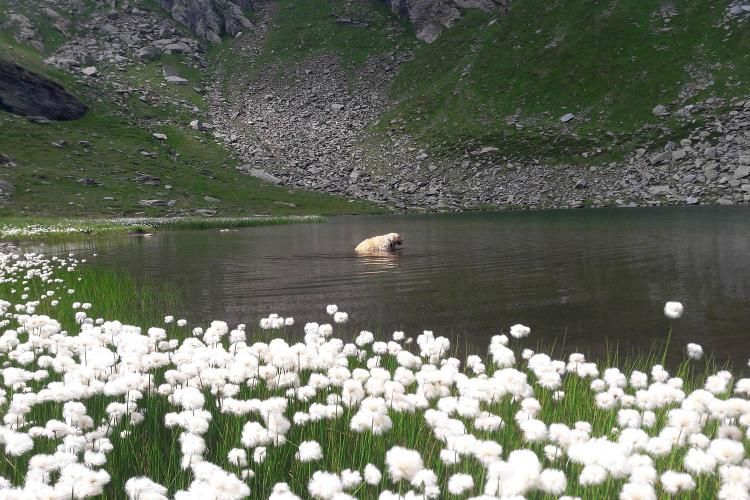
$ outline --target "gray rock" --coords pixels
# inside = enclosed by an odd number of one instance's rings
[[[12,184],[6,181],[0,180],[0,194],[4,194],[2,195],[13,193],[15,190],[15,186]]]
[[[743,14],[744,12],[743,8],[739,5],[734,5],[736,6],[732,6],[729,10],[729,14],[733,16],[738,16]]]
[[[719,176],[718,172],[714,170],[706,170],[705,172],[704,170],[704,175],[708,181],[712,181],[717,179]]]
[[[475,154],[480,155],[491,153],[498,151],[498,148],[495,147],[485,146],[476,151]]]
[[[252,9],[251,0],[157,0],[158,4],[170,13],[174,19],[187,27],[197,35],[211,42],[216,43],[220,42],[222,36],[227,35],[233,36],[245,29],[252,27],[252,23],[243,15],[243,9]]]
[[[749,176],[750,174],[750,165],[740,165],[734,172],[733,178],[737,179],[742,179]]]
[[[90,77],[98,75],[97,74],[97,68],[93,66],[89,66],[82,69],[81,68],[81,73],[86,76]]]
[[[249,167],[245,166],[240,169],[249,175],[270,183],[276,184],[280,184],[282,180],[263,170],[256,168]]]
[[[0,108],[25,117],[38,119],[42,118],[48,120],[71,120],[79,118],[85,114],[87,107],[66,91],[62,86],[35,73],[29,71],[16,64],[0,60]]]
[[[158,140],[165,140],[168,138],[166,134],[160,133],[153,133],[152,136]]]
[[[671,152],[671,160],[674,161],[680,160],[686,157],[687,156],[687,152],[684,148],[682,149],[678,149]]]
[[[139,171],[137,171],[135,181],[142,184],[153,185],[160,185],[160,178],[156,176],[149,175]]]
[[[699,204],[699,199],[698,197],[688,196],[687,198],[686,196],[685,203],[688,205],[695,205]]]
[[[671,193],[670,187],[665,185],[659,185],[657,186],[652,186],[648,188],[648,191],[651,196],[665,196]]]
[[[147,46],[141,48],[137,51],[136,56],[139,60],[145,62],[154,61],[160,59],[162,53],[155,47],[151,46]]]
[[[584,179],[581,179],[577,181],[574,187],[576,188],[574,189],[584,189],[588,187],[588,180]]]
[[[40,116],[28,116],[27,119],[31,122],[42,125],[52,123],[48,118]]]
[[[652,165],[670,161],[672,160],[672,151],[663,151],[665,152],[655,154],[651,156],[649,160]]]
[[[221,201],[217,198],[210,196],[205,196],[204,195],[203,200],[210,203],[217,203]]]
[[[661,117],[669,115],[669,111],[667,107],[663,105],[659,104],[652,109],[652,113],[656,116],[657,116]]]
[[[154,207],[161,206],[169,206],[169,201],[161,199],[142,199],[144,200],[139,200],[139,205],[144,206]]]
[[[165,77],[165,81],[168,83],[176,85],[184,85],[188,83],[188,80],[184,78],[177,76],[171,75]]]
[[[190,46],[183,42],[176,42],[178,43],[173,43],[165,45],[163,49],[164,53],[188,54],[192,52]]]
[[[195,130],[202,131],[208,130],[208,129],[205,125],[205,124],[198,120],[192,120],[190,123],[191,128]]]
[[[562,123],[566,123],[572,121],[575,117],[576,116],[572,113],[566,113],[560,118],[560,122]]]

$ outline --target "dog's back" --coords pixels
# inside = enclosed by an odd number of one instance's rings
[[[389,233],[389,234],[372,237],[365,240],[358,244],[355,249],[355,252],[360,253],[374,253],[394,251],[396,246],[402,244],[402,237],[397,233]]]

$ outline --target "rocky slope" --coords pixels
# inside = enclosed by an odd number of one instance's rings
[[[26,73],[39,75],[39,82],[56,82],[88,107],[86,115],[71,121],[47,121],[32,117],[14,101],[11,111],[0,110],[0,160],[0,213],[79,216],[110,215],[168,215],[352,213],[372,210],[368,205],[321,193],[305,192],[264,183],[237,170],[239,159],[231,149],[222,146],[203,123],[206,114],[205,87],[210,75],[206,53],[211,44],[190,31],[152,2],[81,2],[73,0],[35,2],[2,0],[0,4],[0,26],[11,28],[0,32],[0,60],[16,60]],[[40,44],[33,43],[11,21],[21,15],[29,22],[24,27],[39,35]],[[60,107],[67,103],[62,93],[54,101]]]
[[[429,43],[435,41],[445,28],[451,28],[461,17],[462,9],[479,9],[487,13],[505,12],[509,6],[511,0],[385,0],[387,4],[393,13],[406,17],[413,25],[418,38]]]
[[[728,204],[750,202],[750,177],[746,168],[750,152],[750,102],[740,92],[735,98],[718,98],[699,73],[680,85],[679,95],[671,104],[651,107],[638,132],[649,141],[634,140],[617,148],[619,158],[605,159],[619,139],[617,132],[601,132],[602,146],[587,140],[576,160],[567,153],[564,160],[529,153],[514,155],[491,144],[467,144],[462,151],[430,148],[412,134],[407,122],[418,122],[422,117],[412,115],[390,118],[389,110],[401,103],[391,90],[403,64],[413,64],[418,58],[411,50],[397,50],[368,57],[362,65],[347,68],[336,54],[303,55],[291,64],[269,64],[261,74],[247,79],[233,74],[234,85],[212,87],[210,113],[220,138],[243,154],[248,172],[271,174],[271,179],[284,184],[364,198],[399,208],[462,209],[480,206],[545,207],[620,206],[715,203]],[[577,128],[590,119],[571,113],[548,117],[550,123],[535,139],[541,149],[548,144],[581,139]],[[233,54],[245,54],[249,61],[261,60],[271,27],[278,14],[265,9],[252,34],[238,38],[232,47]],[[741,24],[747,18],[730,5],[723,22]],[[510,124],[520,130],[533,127],[520,116],[512,116]],[[675,15],[668,11],[660,21]]]
[[[176,20],[188,28],[198,36],[214,43],[219,43],[224,35],[234,36],[252,25],[244,14],[243,9],[248,9],[252,7],[249,0],[158,0],[158,4],[163,8]]]
[[[746,48],[750,48],[750,6],[741,0],[708,6],[692,0],[676,3],[651,2],[636,9],[615,2],[608,5],[520,0],[512,4],[487,0],[406,0],[384,4],[363,0],[317,3],[283,0],[262,3],[243,0],[177,0],[100,2],[93,9],[78,0],[55,0],[38,7],[39,18],[14,0],[1,0],[5,14],[0,22],[17,42],[43,55],[47,67],[61,69],[99,98],[111,99],[125,114],[167,108],[174,115],[159,118],[158,125],[182,126],[233,150],[239,156],[238,170],[272,184],[342,195],[398,209],[460,210],[469,208],[619,206],[750,202],[750,96],[742,90],[750,72]],[[167,192],[149,198],[174,211]],[[152,130],[155,122],[138,118],[131,125]],[[206,201],[205,213],[221,212],[219,203]],[[611,36],[613,26],[627,26],[619,36]]]

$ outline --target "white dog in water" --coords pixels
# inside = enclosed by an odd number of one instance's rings
[[[401,245],[403,242],[402,237],[397,233],[389,233],[389,234],[377,236],[364,240],[356,246],[355,251],[359,254],[367,254],[391,252],[395,251],[397,245]]]

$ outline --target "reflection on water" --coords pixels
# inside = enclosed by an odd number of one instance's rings
[[[323,307],[333,302],[349,313],[354,328],[404,329],[414,335],[424,329],[465,339],[468,344],[485,346],[490,336],[517,322],[531,325],[534,337],[565,344],[599,353],[606,340],[629,346],[646,346],[663,335],[667,324],[662,312],[665,300],[681,300],[687,311],[676,327],[675,343],[698,342],[724,359],[728,354],[745,360],[750,354],[750,207],[683,207],[679,208],[563,211],[486,214],[340,217],[323,224],[250,228],[238,231],[184,232],[160,233],[151,238],[120,237],[89,243],[48,248],[52,253],[77,249],[84,253],[99,252],[98,262],[128,270],[136,276],[167,280],[185,288],[189,301],[180,313],[200,321],[219,318],[234,322],[249,322],[272,312],[293,316],[299,322],[324,320]],[[404,234],[405,244],[396,254],[357,257],[352,248],[364,238],[393,231]]]
[[[359,274],[363,275],[368,275],[389,272],[389,271],[398,269],[398,260],[400,257],[399,252],[395,252],[391,253],[384,253],[377,255],[358,255],[357,257],[366,269]]]

